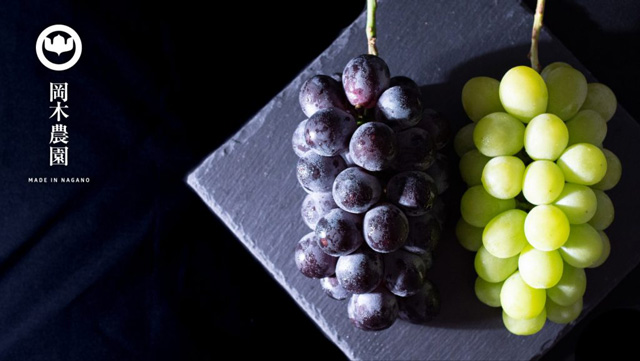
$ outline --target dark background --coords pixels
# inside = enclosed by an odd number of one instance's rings
[[[219,357],[223,350],[241,356],[300,358],[304,355],[340,359],[342,355],[185,183],[185,177],[206,155],[222,144],[334,40],[364,9],[364,1],[331,1],[284,4],[272,2],[228,2],[221,8],[205,8],[195,2],[162,4],[133,1],[86,2],[78,1],[5,1],[0,8],[0,125],[0,235],[0,360],[205,360]],[[640,120],[640,69],[640,3],[635,1],[549,0],[544,24],[603,82],[609,85],[633,117]],[[598,347],[612,353],[632,349],[633,337],[620,327],[638,324],[640,270],[636,269],[617,289],[547,355],[547,359],[580,358]],[[81,60],[73,69],[57,74],[38,64],[33,48],[35,40],[42,29],[57,22],[72,26],[85,42]],[[48,82],[69,82],[70,166],[64,169],[48,167],[49,114]],[[27,184],[27,177],[91,177],[90,184]],[[532,0],[523,2],[533,8]]]

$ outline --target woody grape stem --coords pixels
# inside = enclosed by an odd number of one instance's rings
[[[539,72],[541,71],[541,67],[539,62],[538,53],[538,47],[540,31],[543,25],[543,17],[545,4],[545,0],[537,0],[536,10],[535,11],[534,20],[531,37],[531,47],[528,56],[531,62],[531,67],[535,70]]]

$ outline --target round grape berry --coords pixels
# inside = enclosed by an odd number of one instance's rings
[[[334,274],[336,270],[336,266],[338,258],[329,255],[323,252],[318,245],[318,243],[314,233],[312,232],[304,236],[301,239],[296,246],[295,251],[295,262],[297,267],[301,273],[310,278],[321,278],[330,276]]]
[[[387,253],[395,251],[402,247],[405,243],[407,239],[409,231],[409,224],[406,216],[400,209],[391,204],[385,203],[377,206],[371,209],[365,214],[364,221],[364,234],[365,240],[371,249],[381,253]]]
[[[382,187],[376,177],[357,167],[349,167],[337,175],[333,184],[333,195],[335,203],[341,208],[347,212],[359,214],[364,213],[380,199],[382,191]]]
[[[363,244],[362,227],[362,216],[347,212],[339,208],[334,208],[321,218],[318,222],[315,228],[315,232],[319,247],[326,253],[333,256],[339,256],[348,254],[356,250]]]

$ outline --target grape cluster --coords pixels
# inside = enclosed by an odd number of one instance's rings
[[[478,275],[475,285],[475,293],[480,301],[492,307],[502,307],[504,324],[511,333],[530,336],[542,329],[547,319],[556,323],[568,323],[580,316],[586,284],[585,268],[599,267],[608,258],[610,250],[609,238],[603,231],[612,223],[614,216],[613,204],[605,192],[617,184],[621,176],[621,163],[616,155],[603,147],[608,122],[616,112],[617,102],[612,90],[600,83],[588,83],[583,74],[566,63],[557,62],[549,65],[539,74],[530,67],[518,66],[507,71],[501,81],[487,77],[471,78],[462,89],[463,108],[472,122],[459,130],[454,139],[454,148],[461,158],[459,165],[461,177],[468,187],[460,202],[461,217],[456,226],[456,236],[463,247],[476,253],[474,266]]]
[[[432,319],[439,311],[438,292],[425,275],[432,264],[432,253],[439,240],[444,216],[444,207],[439,195],[448,188],[447,161],[438,151],[446,145],[450,137],[449,123],[443,116],[431,109],[423,109],[420,89],[414,81],[406,77],[390,77],[388,66],[381,58],[373,55],[360,55],[349,61],[342,74],[312,76],[302,85],[299,95],[300,106],[308,118],[298,124],[293,134],[292,146],[299,159],[297,165],[297,179],[307,193],[300,208],[303,220],[312,231],[301,238],[295,250],[295,262],[301,273],[309,278],[319,278],[322,288],[329,297],[338,300],[348,299],[347,316],[356,327],[366,330],[381,330],[390,327],[398,317],[413,323],[423,323]]]

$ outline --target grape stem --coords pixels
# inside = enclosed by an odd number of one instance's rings
[[[540,31],[543,25],[543,17],[545,4],[545,0],[537,0],[537,3],[535,12],[531,38],[531,47],[528,56],[531,62],[531,67],[535,70],[539,72],[541,71],[541,67],[539,62],[538,53],[538,46]]]
[[[368,52],[369,54],[377,56],[378,52],[376,44],[376,22],[375,20],[377,4],[377,0],[367,0],[367,19],[366,32],[368,43]]]

